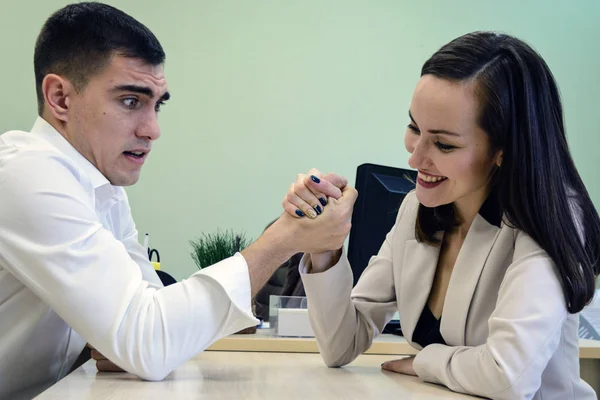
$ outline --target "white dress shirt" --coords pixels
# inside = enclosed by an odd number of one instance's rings
[[[10,131],[0,136],[0,398],[30,398],[62,378],[69,370],[87,342],[120,367],[147,380],[160,380],[182,363],[202,351],[217,339],[257,323],[251,312],[251,293],[247,264],[239,253],[174,285],[163,287],[139,241],[124,188],[114,186],[46,121],[38,117],[31,132]]]

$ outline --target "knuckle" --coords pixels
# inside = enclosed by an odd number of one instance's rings
[[[299,182],[294,186],[294,191],[297,193],[301,192],[306,190],[306,186],[305,182],[301,182],[303,181]]]

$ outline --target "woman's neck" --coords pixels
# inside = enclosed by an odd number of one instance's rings
[[[474,220],[488,196],[490,191],[487,186],[484,188],[472,193],[467,196],[457,200],[454,203],[455,210],[458,224],[455,229],[455,233],[460,237],[464,239],[466,236]]]

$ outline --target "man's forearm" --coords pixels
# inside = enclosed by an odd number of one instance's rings
[[[252,297],[262,288],[281,264],[282,264],[297,252],[292,247],[289,242],[288,236],[280,226],[275,222],[259,239],[246,249],[241,252],[247,263],[249,272]]]

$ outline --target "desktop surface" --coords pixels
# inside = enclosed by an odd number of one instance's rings
[[[361,400],[366,399],[411,398],[423,400],[434,399],[467,399],[473,397],[455,393],[443,387],[422,382],[418,378],[382,371],[379,366],[390,356],[374,355],[361,355],[352,363],[342,368],[326,368],[318,354],[241,352],[203,352],[177,369],[161,382],[145,382],[128,373],[97,373],[95,363],[91,360],[36,398],[42,400],[85,399],[163,399],[167,398],[182,399],[239,399],[254,400],[279,399],[283,400],[306,399],[316,400],[325,399]]]

